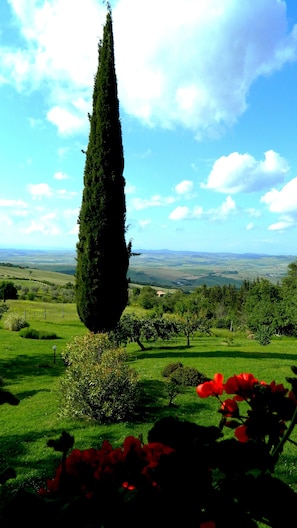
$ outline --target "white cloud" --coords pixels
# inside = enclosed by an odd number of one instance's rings
[[[78,224],[75,224],[68,232],[69,235],[78,235],[79,231],[79,227]]]
[[[269,188],[276,184],[284,182],[284,175],[288,172],[289,168],[287,161],[274,151],[270,150],[265,152],[263,161],[257,161],[254,157],[247,153],[243,154],[236,152],[221,157],[214,163],[206,184],[201,183],[201,187],[225,193],[254,192]]]
[[[79,132],[85,129],[87,124],[85,116],[77,113],[77,109],[73,107],[69,109],[64,108],[57,106],[55,106],[48,111],[47,116],[48,121],[55,125],[57,128],[59,133],[66,136]]]
[[[73,191],[68,191],[65,189],[61,189],[56,191],[56,195],[58,198],[67,199],[71,199],[77,195],[77,192]]]
[[[253,217],[257,217],[261,216],[261,215],[260,211],[257,210],[253,208],[247,208],[246,211],[249,216]]]
[[[122,104],[127,112],[139,118],[150,125],[169,127],[179,124],[202,133],[210,132],[212,136],[221,133],[222,125],[232,125],[247,108],[247,97],[252,83],[261,75],[269,74],[279,69],[285,62],[296,59],[296,32],[287,33],[285,3],[277,0],[259,0],[255,2],[239,2],[235,0],[211,0],[207,2],[188,0],[181,2],[177,0],[141,0],[122,0],[117,3],[114,13],[115,40],[119,89]]]
[[[76,208],[72,209],[67,209],[63,211],[63,214],[64,218],[69,219],[78,218],[79,213],[80,209],[79,208]]]
[[[270,211],[276,213],[297,213],[297,176],[291,180],[279,191],[275,188],[268,192],[263,196],[262,196],[260,201],[264,203],[268,206]]]
[[[172,220],[182,220],[188,218],[190,213],[190,209],[186,206],[177,206],[169,215],[169,219]]]
[[[268,228],[268,230],[273,231],[278,231],[282,232],[292,227],[295,227],[296,225],[296,220],[289,216],[284,216],[277,222],[273,224],[271,224]]]
[[[246,109],[250,87],[259,76],[274,73],[286,63],[296,59],[297,30],[287,30],[286,3],[278,0],[260,0],[242,3],[237,0],[210,0],[206,2],[189,0],[117,0],[113,7],[115,52],[120,104],[126,112],[151,126],[171,127],[179,125],[192,129],[198,138],[206,134],[214,137],[222,133],[224,127],[234,124]],[[94,76],[97,68],[97,48],[106,14],[103,3],[93,0],[9,0],[13,15],[14,31],[18,28],[22,39],[22,45],[18,47],[7,46],[0,49],[0,82],[9,83],[20,91],[42,90],[47,103],[47,116],[61,134],[76,133],[87,128],[86,108],[90,110]]]
[[[7,227],[11,227],[13,224],[11,217],[5,213],[2,213],[0,210],[0,232],[5,233],[6,233]]]
[[[251,222],[247,224],[246,229],[248,231],[252,230],[254,228],[254,224],[255,223]]]
[[[231,213],[236,211],[236,205],[234,201],[231,196],[227,196],[225,200],[219,207],[208,210],[207,213],[211,220],[221,220],[226,219],[229,215]]]
[[[0,207],[19,208],[27,208],[28,206],[29,205],[25,202],[21,200],[5,199],[0,199]]]
[[[202,206],[195,206],[192,210],[186,206],[177,206],[169,215],[169,219],[175,221],[189,219],[194,219],[207,218],[212,221],[225,220],[231,213],[236,212],[236,205],[234,201],[230,195],[225,200],[220,206],[216,208],[212,208],[204,212]]]
[[[135,185],[132,184],[128,182],[126,182],[125,189],[125,193],[128,194],[134,194],[136,190],[136,189]]]
[[[28,190],[31,195],[33,199],[40,199],[44,197],[50,197],[53,195],[53,191],[47,183],[42,183],[38,184],[28,184],[27,186]]]
[[[129,201],[129,208],[135,210],[140,210],[152,207],[161,207],[169,205],[175,202],[177,198],[171,197],[162,197],[159,195],[155,195],[150,198],[146,199],[138,198],[134,198]]]
[[[54,179],[59,180],[64,180],[69,178],[69,176],[67,174],[60,171],[59,171],[54,174]]]
[[[193,182],[189,180],[183,180],[175,186],[175,190],[177,194],[182,195],[190,195],[193,189]]]
[[[39,233],[48,236],[57,236],[61,234],[61,230],[57,223],[56,217],[54,213],[49,213],[43,216],[42,216],[37,219],[32,219],[29,226],[23,229],[23,231],[26,235],[35,233]]]

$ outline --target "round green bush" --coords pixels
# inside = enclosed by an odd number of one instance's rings
[[[183,367],[182,363],[180,362],[173,362],[175,363],[171,363],[164,367],[162,374],[163,377],[169,377],[172,373],[178,369]]]
[[[171,380],[176,383],[183,386],[190,386],[194,387],[209,380],[204,374],[200,372],[195,368],[183,366],[173,371],[171,375]]]

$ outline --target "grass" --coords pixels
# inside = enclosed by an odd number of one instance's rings
[[[70,282],[74,284],[74,275],[69,275],[65,273],[62,273],[34,268],[21,267],[15,266],[6,266],[0,263],[0,282],[5,281],[14,282],[15,285],[19,284],[28,286],[29,288],[37,284],[35,283],[45,283],[59,285],[64,285]]]
[[[290,365],[297,365],[297,347],[295,339],[275,337],[269,345],[264,347],[240,334],[231,334],[227,331],[216,330],[211,337],[197,336],[191,340],[191,346],[187,348],[185,338],[181,337],[167,342],[145,343],[147,348],[142,352],[134,342],[127,346],[129,361],[138,374],[145,391],[146,399],[141,416],[133,422],[102,426],[95,423],[77,421],[59,417],[59,410],[63,403],[63,397],[59,391],[59,380],[65,369],[60,354],[67,342],[76,335],[83,335],[86,330],[78,319],[75,305],[64,306],[64,314],[62,318],[60,304],[46,305],[47,319],[42,316],[43,304],[27,301],[9,301],[11,311],[24,310],[31,313],[30,324],[33,329],[55,332],[58,337],[55,341],[22,339],[18,333],[5,330],[0,325],[0,374],[5,382],[5,387],[21,400],[19,406],[2,405],[0,415],[0,470],[9,465],[16,470],[17,478],[9,481],[6,486],[9,491],[21,485],[37,487],[53,474],[60,456],[47,447],[47,441],[51,438],[57,438],[64,429],[75,437],[75,448],[99,447],[105,437],[115,446],[120,445],[127,435],[143,436],[144,440],[156,419],[173,414],[177,417],[205,425],[218,425],[217,401],[213,398],[199,400],[194,388],[187,388],[174,399],[175,407],[168,407],[168,397],[164,390],[163,368],[169,363],[179,361],[185,366],[194,367],[210,377],[220,371],[226,377],[243,372],[251,372],[259,379],[269,382],[273,380],[286,385],[285,378],[291,375]],[[296,457],[296,447],[288,444],[276,474],[297,489]],[[57,346],[56,358],[53,352],[53,345]],[[297,435],[294,431],[293,440],[297,441]]]

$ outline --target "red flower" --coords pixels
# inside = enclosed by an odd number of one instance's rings
[[[297,399],[293,391],[291,391],[293,390],[289,391],[288,396],[288,398],[294,402],[297,407]]]
[[[234,394],[238,395],[234,398],[237,400],[243,400],[247,398],[252,396],[254,385],[259,383],[257,379],[251,374],[247,373],[243,373],[239,375],[235,375],[232,377],[230,377],[224,385],[224,389],[227,394]]]
[[[269,386],[271,390],[271,392],[276,393],[283,393],[284,395],[288,393],[288,389],[283,386],[285,385],[281,384],[276,384],[275,381],[272,381]]]
[[[238,417],[239,415],[239,410],[237,402],[233,399],[226,399],[222,404],[221,408],[221,412],[224,416],[229,417]]]
[[[134,485],[128,484],[130,483],[126,481],[122,483],[122,487],[129,490],[130,491],[134,490],[136,489]]]
[[[211,521],[209,521],[201,523],[199,528],[216,528],[216,526],[215,522]]]
[[[224,389],[223,388],[223,375],[219,373],[216,373],[213,380],[205,382],[197,386],[196,391],[199,397],[204,398],[208,397],[209,396],[218,396],[222,394]]]
[[[242,425],[235,429],[235,436],[240,442],[244,443],[249,441],[249,438],[247,434],[246,435],[247,427],[246,425]]]

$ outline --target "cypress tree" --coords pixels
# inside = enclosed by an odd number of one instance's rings
[[[128,302],[128,285],[127,274],[131,249],[125,242],[126,222],[125,181],[123,176],[124,159],[115,67],[113,33],[111,9],[109,5],[103,32],[103,38],[98,47],[98,67],[94,83],[93,100],[93,111],[90,120],[90,129],[84,173],[84,185],[81,208],[78,220],[79,230],[77,249],[76,284],[76,302],[79,318],[89,330],[96,333],[113,330]]]

